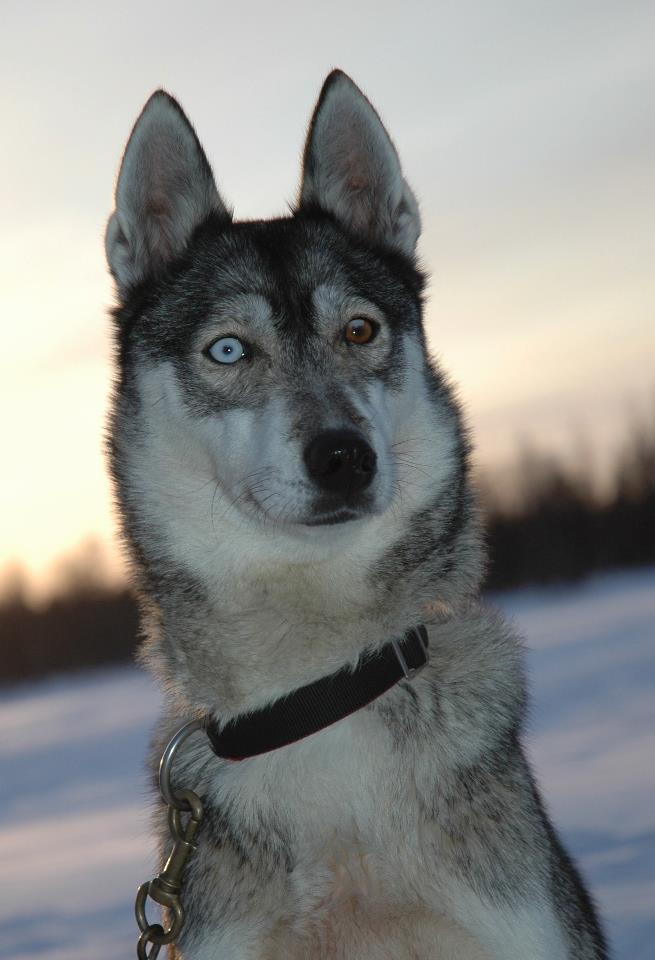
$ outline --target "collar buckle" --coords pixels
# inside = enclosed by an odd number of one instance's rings
[[[429,660],[427,629],[421,625],[409,631],[402,640],[392,639],[391,643],[405,678],[411,680],[424,669]],[[407,664],[407,656],[411,653],[418,653],[420,658],[416,665]],[[408,644],[414,641],[413,650],[407,648],[403,650],[402,644]]]

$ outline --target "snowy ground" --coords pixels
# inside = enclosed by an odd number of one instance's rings
[[[155,861],[148,840],[148,803],[142,764],[149,732],[158,711],[159,695],[148,678],[133,668],[121,668],[43,682],[3,693],[0,704],[0,958],[6,960],[106,960],[134,956],[133,892],[138,883],[152,875]],[[531,590],[496,596],[495,601],[517,620],[528,640],[534,703],[528,743],[549,805],[569,847],[578,859],[606,918],[617,960],[655,960],[655,568],[630,573],[599,576],[581,586],[551,590]]]

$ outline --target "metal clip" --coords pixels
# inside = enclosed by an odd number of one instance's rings
[[[160,764],[160,789],[163,797],[168,806],[168,823],[173,842],[173,847],[162,871],[158,876],[144,883],[138,888],[135,906],[136,919],[141,931],[137,946],[137,960],[155,960],[162,946],[174,942],[179,936],[184,924],[185,916],[180,896],[184,870],[188,860],[197,848],[196,837],[202,823],[204,812],[201,800],[193,791],[184,789],[174,793],[171,786],[170,777],[173,759],[181,743],[195,731],[204,728],[204,721],[191,721],[177,732],[164,750]],[[150,924],[146,915],[146,905],[148,897],[168,911],[170,924],[167,929],[159,923]],[[185,811],[190,813],[185,825],[182,821],[182,815]]]

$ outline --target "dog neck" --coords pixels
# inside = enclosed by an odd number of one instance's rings
[[[425,625],[418,625],[384,646],[377,652],[368,654],[360,659],[355,669],[345,667],[338,671],[321,677],[257,711],[247,713],[222,726],[211,716],[206,718],[205,727],[214,753],[223,759],[240,760],[271,752],[309,737],[367,706],[402,680],[411,681],[428,663],[429,638]]]
[[[346,555],[314,564],[259,563],[223,565],[222,575],[214,580],[195,580],[187,571],[152,583],[144,605],[146,632],[145,658],[184,711],[211,712],[224,722],[249,710],[258,710],[276,698],[346,666],[354,666],[364,651],[375,651],[428,616],[433,623],[438,609],[441,617],[451,604],[440,602],[438,590],[422,588],[412,577],[398,579],[393,589],[386,588],[383,600],[370,577],[370,566],[358,563],[356,557]]]

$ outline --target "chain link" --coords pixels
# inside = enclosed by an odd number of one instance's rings
[[[168,744],[162,756],[160,764],[160,790],[168,808],[168,823],[173,845],[164,867],[158,876],[144,883],[138,888],[135,905],[136,918],[141,933],[137,945],[137,960],[156,960],[162,946],[170,944],[178,939],[183,927],[185,918],[181,897],[183,875],[186,864],[197,848],[196,838],[202,824],[204,813],[201,799],[192,790],[173,791],[170,780],[173,758],[181,743],[191,734],[204,727],[203,721],[191,721],[178,731]],[[166,909],[169,925],[167,929],[160,923],[149,923],[146,913],[146,906],[148,898]]]

